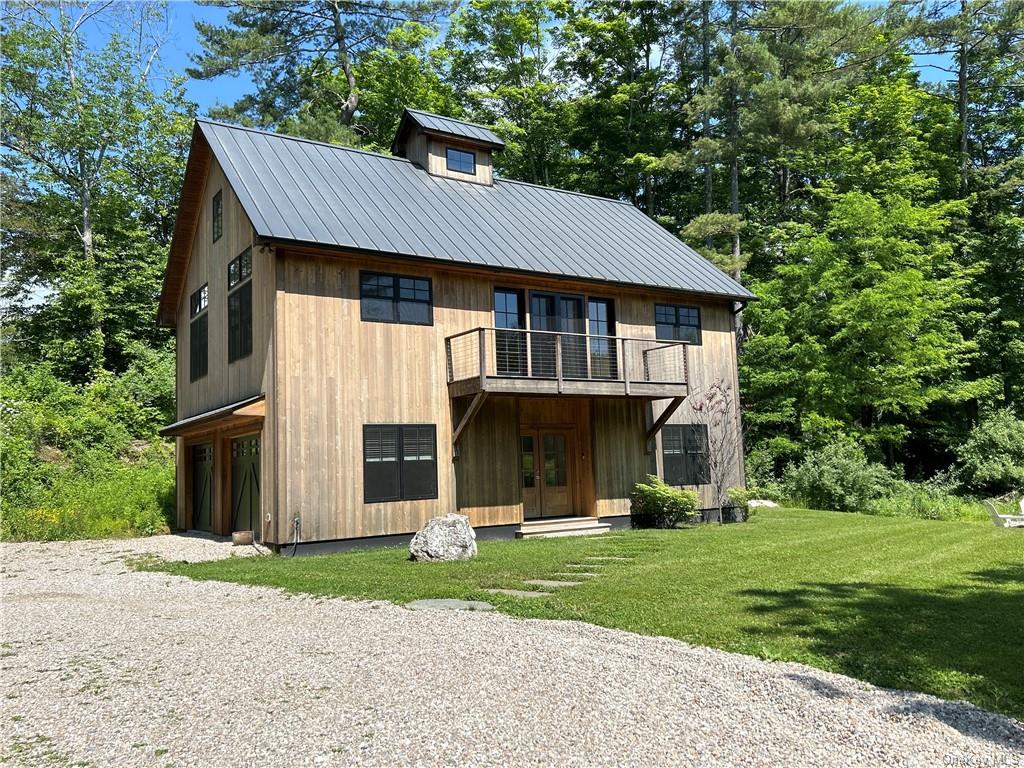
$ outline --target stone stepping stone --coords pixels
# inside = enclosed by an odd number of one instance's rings
[[[470,611],[491,611],[495,610],[494,606],[486,602],[480,601],[453,599],[421,599],[406,604],[406,607],[413,610],[447,610]]]
[[[548,592],[520,590],[514,589],[507,589],[495,588],[493,589],[485,589],[484,591],[495,594],[501,594],[523,598],[543,598],[551,595],[552,593]]]
[[[560,588],[580,585],[584,582],[576,581],[567,581],[536,579],[532,579],[530,580],[524,580],[523,583],[533,586],[549,588]]]
[[[599,563],[568,563],[563,567],[577,569],[588,569],[599,568],[603,567],[603,564]]]
[[[601,574],[592,572],[574,571],[576,572],[564,573],[555,573],[555,577],[565,577],[573,579],[578,578],[594,578],[600,576]]]
[[[630,561],[635,559],[631,557],[611,556],[589,556],[584,559],[594,561]]]

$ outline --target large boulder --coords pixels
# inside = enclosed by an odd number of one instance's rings
[[[448,561],[469,559],[477,555],[476,535],[466,516],[451,513],[430,519],[424,527],[415,534],[409,546],[410,558],[417,561]]]
[[[751,508],[775,508],[779,506],[777,503],[771,500],[761,499],[752,499],[747,502],[747,506]]]

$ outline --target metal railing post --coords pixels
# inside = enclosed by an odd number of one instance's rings
[[[454,381],[454,376],[452,356],[451,345],[451,339],[446,337],[445,342],[446,357],[448,380],[449,385]]]
[[[625,392],[626,395],[630,395],[631,391],[630,382],[629,353],[629,347],[625,340],[623,340],[623,366],[624,370]]]
[[[485,337],[486,331],[483,327],[479,329],[478,344],[479,366],[479,379],[481,391],[486,389],[486,339]]]
[[[562,394],[563,391],[562,367],[561,344],[561,334],[555,334],[555,341],[556,372],[557,384],[557,391]]]

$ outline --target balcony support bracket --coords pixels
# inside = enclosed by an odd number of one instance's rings
[[[646,440],[648,444],[654,439],[657,434],[682,404],[686,397],[674,397],[662,413],[649,428],[646,435]]]
[[[463,432],[475,416],[482,406],[488,395],[488,390],[483,390],[475,394],[466,412],[462,417],[454,431],[452,441],[453,449],[457,451],[458,447],[458,443]]]

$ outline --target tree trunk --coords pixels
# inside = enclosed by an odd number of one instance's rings
[[[711,78],[710,51],[710,0],[702,0],[702,77],[703,91],[706,99],[709,90]],[[704,168],[705,213],[710,214],[713,210],[713,189],[712,168],[709,159],[705,157]],[[709,143],[711,130],[709,109],[706,100],[702,113],[702,136],[705,142],[705,150]],[[708,236],[706,244],[710,248],[711,242]]]
[[[968,69],[970,26],[970,17],[968,0],[960,0],[960,25],[957,57],[958,71],[958,98],[957,102],[959,131],[960,175],[960,195],[965,196],[967,192],[969,163],[968,110]]]
[[[739,146],[738,93],[736,84],[733,80],[730,85],[728,116],[730,156],[730,213],[737,218],[740,212],[738,166]],[[737,225],[732,235],[732,250],[733,278],[739,283],[742,279],[740,231]],[[733,0],[730,4],[730,49],[733,61],[735,61],[736,44],[735,39],[738,32],[738,8],[739,0]],[[742,309],[735,313],[734,320],[738,347],[742,344],[743,332],[743,322]]]
[[[337,48],[336,59],[341,66],[346,78],[348,89],[348,96],[342,104],[339,117],[341,124],[347,126],[351,125],[356,110],[358,106],[359,98],[356,79],[348,51],[345,26],[341,17],[341,11],[337,0],[332,3],[332,12]]]

